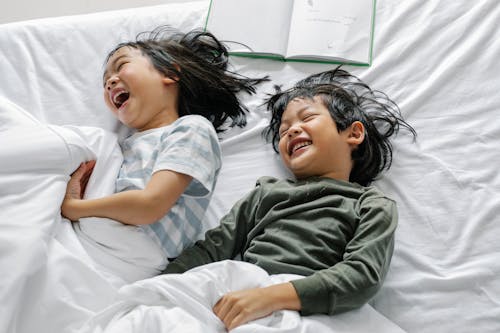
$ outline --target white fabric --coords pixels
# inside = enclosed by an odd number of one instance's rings
[[[55,332],[70,331],[79,326],[92,313],[107,305],[113,299],[119,281],[112,276],[105,276],[97,271],[75,235],[69,221],[61,218],[60,207],[70,175],[82,161],[102,157],[96,166],[95,176],[104,179],[99,183],[106,189],[107,170],[106,155],[98,155],[85,142],[91,143],[101,129],[81,128],[80,134],[69,129],[42,125],[23,113],[18,107],[0,99],[0,119],[3,124],[9,124],[9,128],[0,127],[0,155],[2,159],[0,170],[0,264],[2,271],[0,278],[0,297],[2,306],[0,314],[0,332],[27,332],[32,331]],[[104,147],[116,147],[116,135],[98,137]],[[89,137],[84,141],[81,133],[86,133]],[[89,183],[98,192],[102,190],[97,188]],[[100,295],[96,300],[94,293]]]
[[[497,170],[500,163],[500,61],[500,28],[500,5],[497,1],[377,0],[373,62],[370,68],[345,67],[374,87],[386,93],[398,103],[405,117],[419,133],[416,144],[403,134],[394,141],[394,162],[391,170],[376,185],[397,201],[400,217],[392,265],[383,288],[370,303],[373,309],[407,332],[423,333],[446,332],[500,333],[500,222],[500,175]],[[203,25],[208,0],[72,17],[56,18],[0,25],[0,96],[5,96],[45,123],[97,126],[123,134],[102,101],[102,66],[106,52],[118,41],[134,38],[136,33],[167,23],[185,30]],[[39,186],[25,185],[38,191],[38,199],[45,207],[26,201],[28,194],[7,195],[11,183],[0,186],[0,332],[74,332],[88,319],[112,304],[118,282],[106,279],[84,259],[84,252],[68,224],[59,223],[58,238],[49,241],[54,227],[21,227],[19,223],[33,217],[42,218],[58,214],[59,196],[48,195],[51,188],[60,192],[67,177],[38,176]],[[249,76],[269,74],[273,81],[260,87],[257,96],[243,96],[251,111],[247,128],[229,131],[222,142],[223,165],[206,221],[213,226],[236,200],[251,189],[259,175],[282,176],[287,175],[270,146],[263,144],[260,134],[266,123],[267,113],[260,104],[274,84],[289,84],[310,74],[332,68],[331,65],[280,62],[260,59],[233,58],[234,69]],[[0,155],[0,169],[30,168],[34,165],[14,164]],[[31,131],[25,130],[26,135],[18,135],[10,149],[28,147],[23,142]],[[11,126],[0,117],[0,130]],[[47,157],[59,152],[45,147]],[[24,126],[34,120],[24,117]],[[35,143],[44,143],[42,135]]]
[[[117,278],[120,285],[151,277],[157,275],[165,268],[168,261],[161,247],[155,242],[151,238],[142,228],[130,225],[125,225],[112,219],[91,217],[82,219],[77,223],[73,224],[73,229],[87,254],[91,257],[95,265],[99,271],[105,272]]]
[[[223,324],[213,313],[212,308],[220,297],[228,292],[250,288],[263,287],[301,277],[287,274],[270,276],[262,269],[252,264],[236,261],[223,261],[198,267],[185,274],[164,275],[134,283],[120,289],[116,302],[87,322],[80,332],[96,332],[119,333],[123,332],[216,333],[227,332]],[[318,315],[301,317],[296,311],[278,311],[269,316],[253,321],[232,330],[235,333],[250,333],[255,332],[264,333],[279,332],[288,333],[323,332],[348,333],[367,332],[368,327],[372,332],[397,333],[405,332],[372,309],[368,304],[360,309],[336,316]]]

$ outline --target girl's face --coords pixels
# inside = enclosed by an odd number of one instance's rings
[[[352,165],[351,151],[352,147],[349,142],[349,129],[339,133],[337,127],[328,110],[319,98],[315,96],[314,100],[298,98],[292,100],[287,106],[282,116],[279,132],[280,137],[279,144],[280,155],[286,167],[299,179],[315,176],[328,177],[348,181]]]
[[[141,131],[164,126],[170,124],[178,118],[177,107],[177,83],[172,79],[166,77],[155,69],[148,57],[142,54],[140,50],[126,46],[117,50],[108,60],[103,78],[104,84],[104,98],[107,106],[123,124]]]

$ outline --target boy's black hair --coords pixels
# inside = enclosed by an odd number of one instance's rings
[[[178,105],[179,116],[194,114],[202,115],[212,122],[217,132],[221,132],[227,120],[231,118],[230,127],[237,126],[242,127],[246,125],[246,117],[247,107],[239,101],[237,94],[242,91],[251,94],[255,93],[255,85],[268,80],[267,76],[260,78],[249,78],[228,70],[228,50],[212,33],[200,29],[196,29],[186,33],[181,32],[168,26],[161,26],[151,31],[138,34],[135,41],[119,43],[106,57],[106,63],[117,50],[123,47],[129,47],[137,49],[150,59],[154,67],[165,76],[175,79],[179,86],[179,98]]]
[[[276,86],[276,92],[266,102],[267,108],[271,113],[270,123],[264,134],[267,140],[273,144],[274,151],[278,152],[279,130],[283,113],[290,102],[296,98],[312,99],[318,96],[329,112],[336,125],[339,132],[346,130],[354,121],[360,121],[365,127],[365,140],[352,152],[353,166],[349,180],[367,187],[381,172],[390,168],[392,161],[392,145],[389,138],[398,132],[401,126],[409,130],[415,139],[416,131],[402,118],[398,105],[385,94],[372,89],[358,78],[339,67],[332,70],[312,75],[298,82],[290,89],[282,91]]]

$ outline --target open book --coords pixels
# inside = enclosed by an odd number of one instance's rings
[[[206,22],[206,29],[227,45],[231,54],[242,56],[272,58],[290,61],[302,61],[336,63],[343,63],[368,66],[371,64],[372,45],[374,25],[375,0],[212,0]]]

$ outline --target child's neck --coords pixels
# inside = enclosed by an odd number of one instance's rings
[[[139,132],[156,128],[160,128],[171,124],[176,121],[179,117],[177,110],[170,108],[159,112],[140,128],[135,129]]]

